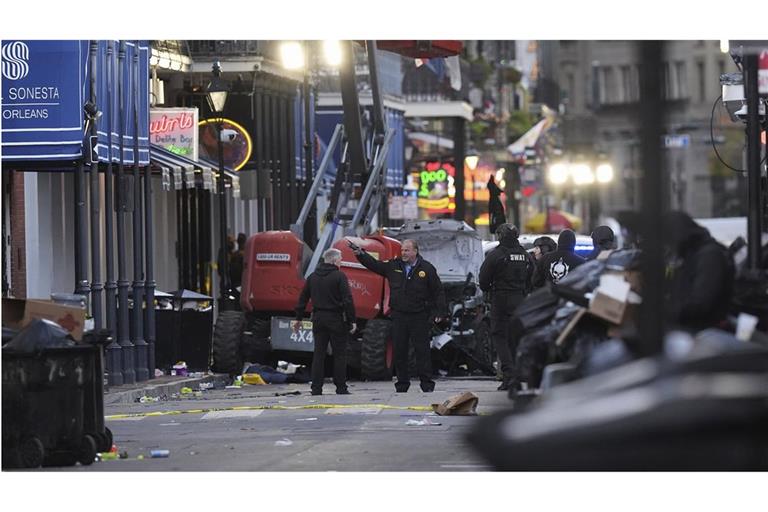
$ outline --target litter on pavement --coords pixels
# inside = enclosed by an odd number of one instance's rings
[[[439,426],[443,423],[433,421],[426,417],[421,420],[408,420],[405,425],[412,426]]]
[[[432,408],[437,415],[445,416],[450,415],[477,415],[476,409],[479,399],[473,392],[464,392],[462,393],[451,397],[440,404],[432,404]]]
[[[309,418],[299,418],[295,421],[315,421],[319,419],[316,417],[311,417]]]
[[[293,444],[293,443],[290,439],[286,438],[284,438],[275,442],[275,446],[289,446]]]

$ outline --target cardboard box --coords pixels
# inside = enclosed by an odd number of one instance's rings
[[[468,392],[464,392],[462,393],[451,397],[440,404],[432,404],[433,411],[438,415],[444,416],[447,415],[476,415],[476,409],[479,399],[474,393]]]
[[[607,272],[600,276],[600,284],[595,290],[589,304],[589,312],[593,315],[618,325],[622,323],[628,302],[630,290],[630,284],[624,278],[623,273],[615,272]]]
[[[26,300],[22,299],[2,298],[2,324],[20,330],[27,326],[35,319],[46,319],[57,323],[69,333],[77,341],[81,341],[83,335],[86,313],[84,308],[68,306],[41,299],[34,299]]]

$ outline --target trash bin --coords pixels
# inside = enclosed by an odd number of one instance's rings
[[[92,463],[98,451],[108,451],[112,443],[111,433],[104,427],[101,349],[99,345],[76,345],[71,347],[49,348],[34,352],[22,352],[7,348],[2,349],[2,468],[34,468],[43,465],[73,465],[77,462],[86,465]]]
[[[174,309],[155,309],[156,338],[155,347],[156,366],[166,372],[178,361],[185,361],[188,369],[192,371],[208,371],[210,364],[210,358],[213,327],[213,311],[212,304],[213,298],[190,290],[180,290],[172,293],[170,300]]]

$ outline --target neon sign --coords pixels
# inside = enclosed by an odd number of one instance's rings
[[[218,163],[218,134],[217,123],[221,122],[222,131],[234,132],[234,136],[223,142],[224,165],[236,171],[242,168],[249,160],[252,153],[252,141],[248,132],[244,127],[232,120],[224,118],[210,118],[198,122],[200,137],[199,147],[201,156]]]
[[[196,108],[158,108],[150,110],[150,139],[151,143],[159,145],[171,152],[196,160],[198,147],[197,138],[197,122],[198,112]]]
[[[430,193],[430,184],[445,182],[447,181],[448,173],[442,168],[435,171],[431,171],[425,170],[420,172],[420,187],[418,195],[421,197],[429,197]]]

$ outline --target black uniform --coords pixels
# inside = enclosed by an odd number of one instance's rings
[[[505,389],[513,377],[514,363],[517,341],[511,330],[513,312],[526,296],[530,290],[535,263],[532,257],[520,244],[516,237],[508,236],[502,240],[498,246],[488,253],[480,269],[479,280],[480,289],[486,292],[491,292],[491,333],[497,354],[500,359],[503,382],[500,389]]]
[[[735,269],[733,260],[726,248],[713,239],[706,228],[701,226],[683,212],[669,212],[665,217],[663,236],[667,245],[675,254],[676,258],[670,263],[667,273],[667,310],[668,320],[676,326],[696,331],[710,327],[716,327],[726,318],[733,293]]]
[[[324,362],[329,341],[332,347],[334,364],[334,374],[333,379],[337,393],[346,391],[346,343],[351,324],[356,322],[355,309],[347,278],[335,265],[321,262],[314,272],[309,276],[301,293],[295,310],[297,320],[302,320],[307,303],[311,298],[313,307],[312,315],[314,344],[314,352],[311,372],[312,378],[311,386],[313,393],[321,393],[324,375]]]
[[[602,251],[614,249],[616,248],[615,237],[613,230],[608,226],[603,225],[595,228],[591,235],[593,243],[593,251],[585,258],[588,261],[595,259]]]
[[[410,271],[406,273],[406,263],[400,258],[382,262],[363,252],[356,256],[361,263],[370,270],[385,277],[389,281],[390,291],[389,305],[392,311],[394,352],[397,381],[395,385],[397,392],[406,392],[411,384],[408,369],[409,342],[413,344],[421,388],[425,392],[433,392],[435,384],[433,380],[429,348],[429,332],[433,318],[447,315],[447,309],[444,291],[436,269],[419,255]]]
[[[574,253],[576,239],[575,234],[571,229],[565,229],[560,234],[558,238],[558,248],[556,251],[546,254],[538,261],[534,275],[533,282],[533,286],[537,288],[544,286],[546,282],[556,283],[566,276],[572,269],[584,263],[585,259],[579,256]]]

